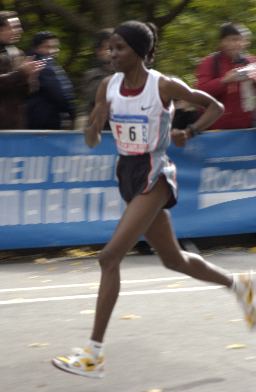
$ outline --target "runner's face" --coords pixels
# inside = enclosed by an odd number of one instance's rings
[[[133,49],[129,46],[123,38],[117,34],[114,34],[111,38],[110,43],[110,47],[111,53],[112,63],[114,67],[117,72],[123,72],[130,71],[133,66],[137,64],[139,56],[135,53]]]

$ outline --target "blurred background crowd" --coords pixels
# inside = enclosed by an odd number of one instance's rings
[[[256,15],[253,2],[248,0],[242,3],[236,0],[226,4],[208,0],[153,1],[147,0],[142,2],[114,0],[98,1],[47,0],[37,1],[2,1],[0,3],[0,129],[68,130],[81,129],[93,106],[98,85],[103,78],[113,72],[109,47],[109,39],[116,24],[125,19],[137,19],[153,23],[158,32],[158,52],[153,64],[149,65],[170,76],[180,77],[190,85],[210,93],[223,103],[226,109],[224,115],[213,125],[211,129],[230,129],[253,128],[256,123],[255,107],[256,99],[254,62],[256,65],[255,46]],[[186,102],[176,102],[176,112],[173,124],[174,128],[182,129],[197,118],[197,110],[188,106]],[[105,123],[105,129],[109,129],[109,125]]]

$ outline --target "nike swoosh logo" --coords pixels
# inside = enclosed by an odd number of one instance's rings
[[[141,106],[141,109],[142,111],[150,109],[152,106],[152,105],[148,106],[145,106],[147,107]]]

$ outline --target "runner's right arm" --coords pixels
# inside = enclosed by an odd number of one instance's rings
[[[106,93],[107,87],[110,77],[106,77],[108,78],[103,79],[98,88],[96,96],[95,105],[89,117],[88,123],[84,130],[85,141],[88,146],[92,148],[101,142],[101,132],[108,117],[109,113],[109,105],[106,99]]]

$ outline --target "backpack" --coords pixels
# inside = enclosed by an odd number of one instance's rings
[[[213,79],[218,78],[220,74],[220,61],[219,61],[221,54],[219,51],[212,54],[212,71]],[[235,64],[240,64],[241,66],[249,64],[248,58],[247,60],[246,57],[240,55]]]

